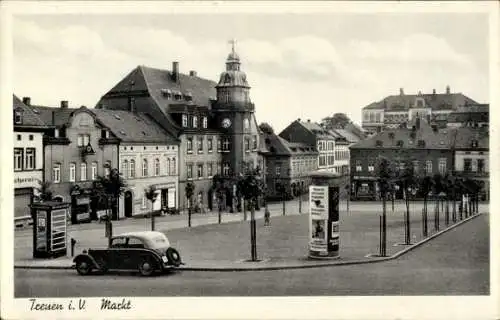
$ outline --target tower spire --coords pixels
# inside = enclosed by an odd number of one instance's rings
[[[232,53],[235,53],[235,49],[236,39],[232,38],[234,39],[229,40],[229,42],[231,45],[232,49]]]

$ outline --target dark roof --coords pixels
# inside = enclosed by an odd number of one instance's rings
[[[434,110],[445,110],[456,109],[460,106],[463,106],[469,104],[478,104],[477,102],[464,95],[461,93],[449,93],[437,94],[430,93],[432,94],[408,95],[391,95],[386,97],[380,101],[371,103],[363,108],[363,110],[370,109],[393,110],[406,110],[414,106],[415,100],[418,96],[425,100],[425,106],[433,109]]]
[[[123,142],[160,143],[176,144],[179,142],[160,127],[152,118],[145,114],[137,113],[133,113],[129,111],[90,109],[90,111],[96,115],[96,117],[101,124],[106,127],[118,138]]]
[[[171,111],[170,105],[178,105],[183,103],[187,103],[204,107],[211,108],[211,100],[216,99],[216,91],[215,87],[217,83],[211,80],[204,79],[194,75],[178,74],[178,81],[174,81],[172,75],[172,71],[143,66],[139,66],[134,69],[109,91],[104,95],[98,103],[104,109],[108,109],[105,105],[110,104],[122,103],[122,99],[113,99],[113,97],[118,97],[130,94],[149,95],[162,113],[166,115],[170,125],[169,130],[176,131],[180,129],[173,119],[168,115]],[[189,102],[183,98],[180,101],[173,98],[175,93],[180,93],[191,98]],[[167,93],[171,93],[171,98],[167,98]]]
[[[72,113],[78,109],[74,108],[65,108],[65,109],[57,107],[51,107],[34,105],[32,107],[35,112],[38,112],[38,114],[43,121],[49,125],[57,126],[61,126],[67,124]]]
[[[325,129],[318,124],[318,123],[307,121],[308,122],[299,121],[297,120],[298,123],[302,125],[305,129],[309,131],[313,134],[318,138],[325,139],[335,139],[335,137],[330,134],[327,129]]]
[[[487,128],[479,128],[461,127],[456,129],[455,148],[458,149],[471,149],[472,145],[472,141],[475,140],[478,142],[477,149],[489,149],[489,132]]]
[[[350,131],[345,129],[334,129],[335,132],[343,137],[350,143],[355,143],[361,140],[357,135]]]
[[[43,121],[41,117],[33,107],[25,105],[16,95],[13,95],[13,109],[21,109],[23,114],[22,117],[22,125],[14,125],[16,126],[43,127],[47,127],[48,123]]]
[[[412,128],[401,128],[383,131],[353,145],[349,148],[356,149],[371,149],[375,148],[380,149],[387,148],[391,149],[395,148],[418,149],[451,149],[453,145],[456,130],[448,128],[443,130],[438,130],[435,132],[431,126],[426,121],[422,120],[420,124],[420,129],[415,129],[415,138],[411,138],[412,132]],[[420,140],[425,142],[425,146],[420,146],[418,142]],[[378,143],[383,143],[380,147]],[[402,145],[398,145],[398,143],[402,143]]]
[[[275,134],[263,134],[262,137],[263,138],[266,150],[269,155],[277,155],[286,156],[299,155],[301,154],[306,155],[315,155],[319,153],[312,147],[302,143],[293,143],[289,142],[283,138]]]

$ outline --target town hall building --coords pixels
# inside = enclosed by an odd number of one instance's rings
[[[190,205],[185,193],[186,183],[191,182],[195,185],[194,196],[194,209],[202,211],[214,207],[215,195],[212,189],[212,179],[215,174],[219,174],[229,179],[239,176],[249,167],[264,166],[260,151],[260,139],[258,126],[255,117],[255,107],[250,98],[250,87],[245,74],[241,69],[241,63],[233,44],[232,50],[227,58],[225,71],[221,73],[219,83],[199,77],[194,70],[185,75],[179,71],[179,62],[173,62],[171,70],[157,69],[139,65],[104,95],[97,104],[96,109],[121,110],[144,113],[152,117],[171,135],[180,141],[179,150],[179,205],[184,208]],[[234,188],[227,190],[226,205],[234,207],[235,193]]]

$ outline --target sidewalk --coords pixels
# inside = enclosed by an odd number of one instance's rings
[[[193,219],[193,228],[185,228],[186,221],[169,221],[157,225],[157,230],[166,231],[173,246],[178,248],[185,263],[181,270],[239,271],[284,269],[291,268],[306,268],[344,264],[379,262],[395,258],[443,232],[478,216],[476,215],[445,228],[443,214],[441,218],[441,231],[433,231],[433,220],[429,215],[429,237],[424,240],[421,234],[420,211],[412,210],[412,246],[398,245],[404,240],[402,212],[392,212],[388,210],[387,217],[388,240],[387,253],[389,257],[381,258],[369,255],[378,253],[378,211],[371,214],[361,211],[341,212],[340,239],[341,243],[340,258],[332,261],[307,260],[308,226],[308,214],[289,213],[283,218],[280,208],[272,208],[271,227],[264,226],[262,221],[263,211],[256,212],[257,224],[257,238],[258,256],[261,262],[248,262],[249,252],[249,223],[242,221],[242,214],[225,214],[221,225],[217,225],[217,214],[212,214],[206,217],[197,217]],[[71,268],[72,258],[60,258],[52,260],[34,260],[31,256],[31,237],[24,237],[26,248],[19,248],[19,244],[22,239],[16,235],[15,266],[19,268]],[[76,255],[86,248],[106,246],[103,229],[79,231],[80,245],[75,251]],[[150,227],[150,219],[145,219],[144,226]],[[72,237],[77,231],[72,231]],[[486,212],[485,208],[479,208]]]

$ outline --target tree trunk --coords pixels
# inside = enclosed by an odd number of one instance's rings
[[[247,200],[246,202],[244,198],[241,198],[242,205],[243,209],[243,213],[244,221],[248,220],[247,219]]]
[[[222,203],[221,197],[219,197],[218,200],[218,223],[221,224],[221,208],[222,204],[221,201]]]
[[[406,200],[405,198],[406,206],[406,221],[405,236],[406,234],[405,240],[405,242],[408,246],[410,243],[410,228],[411,230],[410,223],[410,214],[409,201],[410,201],[408,193],[406,193]]]
[[[284,217],[285,215],[285,197],[283,194],[282,203],[282,213]]]
[[[256,230],[255,211],[254,207],[251,202],[250,204],[251,218],[250,224],[251,240],[251,260],[253,261],[257,261],[257,257],[256,238]]]
[[[153,212],[153,201],[151,201],[151,213],[150,211],[151,219],[151,231],[155,231],[155,218]]]
[[[188,201],[189,201],[188,216],[188,227],[191,227],[191,223],[192,209],[192,205],[191,196]]]
[[[382,217],[382,237],[381,250],[380,255],[382,256],[386,256],[386,195],[382,195],[383,214]]]
[[[299,213],[302,213],[302,194],[303,193],[299,192],[299,197],[298,195],[299,201]]]

